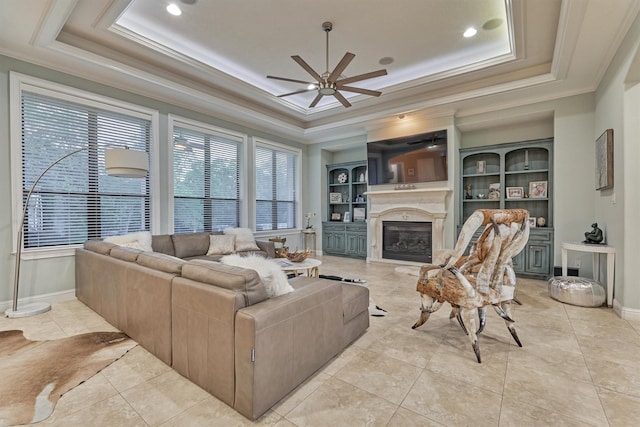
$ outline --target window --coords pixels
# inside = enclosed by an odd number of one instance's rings
[[[256,208],[256,231],[292,229],[298,226],[299,199],[298,194],[299,152],[269,143],[257,141],[255,148]]]
[[[33,191],[27,208],[23,230],[24,249],[60,248],[80,244],[90,238],[97,238],[150,229],[151,217],[151,199],[149,178],[122,178],[107,176],[104,163],[105,148],[128,148],[151,152],[152,119],[150,114],[115,106],[112,102],[96,102],[97,96],[89,95],[92,99],[71,95],[53,84],[34,85],[26,84],[18,77],[11,84],[20,84],[19,98],[20,138],[14,138],[19,158],[14,157],[14,170],[20,170],[15,163],[21,162],[20,186],[16,189],[21,206],[14,206],[18,220],[29,191],[40,175],[53,163],[75,150],[82,149],[49,169]]]
[[[177,123],[173,127],[174,232],[181,233],[203,231],[220,231],[227,227],[238,227],[240,222],[240,153],[245,136],[232,134],[221,130],[204,128],[199,126]]]

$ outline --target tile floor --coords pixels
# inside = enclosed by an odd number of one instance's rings
[[[449,320],[447,306],[436,313],[418,331],[410,328],[419,316],[419,297],[415,290],[416,277],[395,272],[393,264],[367,264],[363,261],[324,256],[321,273],[366,279],[375,302],[387,310],[389,316],[371,319],[371,326],[363,336],[275,406],[255,423],[264,426],[399,426],[636,426],[640,417],[640,323],[621,320],[608,308],[583,308],[563,304],[549,299],[545,281],[520,279],[517,293],[524,305],[515,309],[516,327],[524,348],[516,347],[502,320],[492,311],[488,313],[488,326],[479,338],[483,361],[478,365],[468,340],[455,320]],[[103,371],[61,398],[52,416],[40,424],[60,426],[239,426],[254,424],[179,375],[139,346]],[[26,319],[0,319],[0,329],[24,329],[30,339],[50,339],[84,332],[114,329],[80,302],[75,300],[54,305],[52,312]]]

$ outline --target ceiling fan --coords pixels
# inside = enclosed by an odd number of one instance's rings
[[[300,56],[295,55],[291,58],[296,62],[315,79],[315,82],[310,84],[306,81],[268,75],[267,78],[305,84],[307,88],[277,96],[282,97],[293,95],[310,91],[317,90],[318,94],[310,104],[309,108],[315,107],[322,97],[332,95],[345,107],[350,107],[351,105],[348,101],[339,91],[344,91],[357,93],[379,97],[383,92],[359,88],[347,85],[351,83],[385,75],[387,71],[383,69],[351,77],[340,78],[342,73],[356,55],[348,52],[347,52],[340,61],[333,71],[329,73],[329,33],[334,25],[330,22],[324,22],[321,27],[326,34],[326,72],[319,74],[313,70]]]

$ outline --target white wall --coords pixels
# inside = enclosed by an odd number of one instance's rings
[[[637,85],[640,80],[640,76],[637,72],[640,61],[640,18],[637,18],[629,31],[602,80],[596,92],[595,138],[608,128],[614,129],[614,189],[594,193],[594,209],[597,217],[607,225],[607,242],[617,248],[616,260],[614,308],[625,318],[640,320],[640,290],[636,283],[637,271],[635,267],[640,261],[636,244],[640,239],[637,219],[640,206],[640,193],[637,188],[640,178],[639,166],[640,162],[640,90]]]

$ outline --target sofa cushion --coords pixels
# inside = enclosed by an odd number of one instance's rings
[[[168,255],[175,256],[175,252],[173,243],[172,236],[168,234],[162,235],[152,235],[152,247],[154,252],[164,253]]]
[[[225,264],[251,269],[256,271],[260,277],[266,289],[267,296],[270,298],[286,294],[294,291],[294,288],[288,283],[287,276],[278,264],[273,260],[250,254],[245,256],[235,254],[223,256],[220,261]]]
[[[115,247],[117,247],[117,245],[113,243],[106,242],[101,240],[87,240],[84,244],[84,248],[93,252],[105,255],[109,255],[111,250]]]
[[[135,262],[142,251],[138,249],[119,246],[117,246],[111,249],[110,256],[122,260],[131,262]]]
[[[123,235],[111,236],[104,239],[104,241],[116,244],[116,245],[138,249],[144,251],[152,252],[153,250],[151,243],[152,241],[152,234],[148,231],[139,231],[141,232],[130,233]]]
[[[260,249],[257,245],[254,238],[253,233],[249,228],[235,228],[229,227],[224,229],[224,235],[235,235],[236,239],[235,244],[235,252],[248,251],[259,251]]]
[[[257,273],[253,270],[223,264],[217,262],[201,260],[188,261],[183,267],[182,272],[182,277],[242,293],[245,301],[245,305],[248,306],[258,303],[267,299],[267,295],[265,287]]]
[[[206,254],[207,256],[212,255],[223,255],[232,254],[235,250],[235,242],[236,238],[235,235],[221,235],[213,234],[209,236],[210,238],[210,243],[209,248]]]
[[[141,252],[136,261],[140,265],[161,271],[173,274],[180,274],[186,261],[176,257],[160,253],[148,252]]]
[[[207,232],[196,232],[198,233],[176,234],[172,235],[172,239],[175,251],[175,256],[179,258],[186,258],[206,254],[208,250],[210,242],[209,235],[211,234]]]

